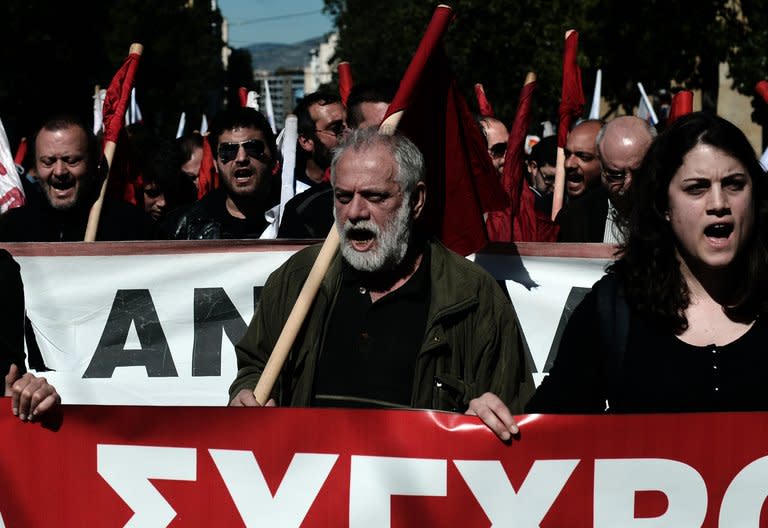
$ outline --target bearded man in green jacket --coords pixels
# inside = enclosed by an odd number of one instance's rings
[[[511,414],[520,413],[534,388],[513,306],[497,282],[481,267],[444,247],[440,242],[421,235],[416,222],[422,214],[426,197],[423,156],[411,141],[401,135],[384,135],[372,128],[353,131],[333,155],[331,179],[334,190],[334,218],[340,237],[340,249],[326,274],[267,403],[292,406],[437,409],[476,414],[504,441],[518,431]],[[230,406],[257,406],[254,389],[321,246],[315,244],[296,253],[267,279],[258,307],[246,333],[236,347],[239,371],[230,388]]]

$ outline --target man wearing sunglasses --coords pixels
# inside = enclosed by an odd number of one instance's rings
[[[596,152],[600,165],[600,186],[584,195],[584,197],[569,204],[558,218],[560,229],[558,240],[568,242],[599,242],[616,244],[622,241],[616,224],[619,217],[624,213],[627,203],[627,193],[647,151],[657,134],[656,129],[646,121],[635,116],[621,116],[613,119],[602,126],[596,136]]]
[[[209,140],[214,153],[221,186],[209,192],[180,216],[174,231],[174,239],[236,239],[259,238],[268,225],[264,214],[279,201],[280,186],[278,182],[275,137],[267,120],[260,112],[248,107],[233,107],[219,113],[211,123]]]
[[[412,142],[401,135],[382,135],[373,127],[355,130],[335,152],[332,163],[333,211],[341,244],[326,274],[273,393],[273,402],[258,402],[252,393],[320,248],[320,243],[299,251],[269,277],[256,312],[242,340],[236,345],[239,373],[230,388],[230,406],[282,405],[293,406],[440,409],[478,415],[500,438],[507,440],[518,431],[511,414],[520,411],[533,390],[532,376],[528,368],[512,304],[493,277],[476,264],[451,251],[424,232],[419,223],[427,195],[423,156]]]
[[[302,182],[310,187],[327,180],[326,172],[330,165],[333,149],[337,146],[348,130],[345,109],[339,97],[333,94],[324,92],[314,92],[307,95],[301,99],[294,110],[297,120],[298,135],[297,144],[297,162],[302,159],[303,163],[297,163],[296,182]],[[297,193],[304,189],[296,188]]]
[[[484,116],[477,119],[482,131],[487,142],[488,153],[494,165],[500,177],[503,173],[504,163],[509,133],[507,128],[502,121],[494,117]]]

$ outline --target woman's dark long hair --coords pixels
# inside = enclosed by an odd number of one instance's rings
[[[734,290],[725,309],[729,316],[738,320],[751,320],[760,313],[768,311],[768,253],[765,240],[768,233],[768,204],[766,176],[755,155],[754,149],[740,129],[725,119],[705,112],[694,112],[678,119],[656,138],[645,157],[640,171],[631,188],[631,210],[622,225],[625,243],[619,249],[620,258],[607,270],[621,279],[629,305],[644,315],[649,316],[676,333],[680,333],[688,327],[684,313],[689,303],[689,292],[676,256],[676,240],[666,216],[668,209],[668,191],[671,180],[682,165],[684,156],[699,144],[706,144],[723,151],[737,159],[745,166],[752,181],[752,196],[755,214],[753,232],[740,252],[732,272],[734,276]]]

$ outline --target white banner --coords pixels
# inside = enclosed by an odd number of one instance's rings
[[[269,275],[301,245],[266,252],[255,240],[252,249],[230,251],[223,243],[220,250],[185,251],[174,254],[157,251],[151,243],[141,245],[141,254],[104,255],[104,250],[82,255],[71,249],[62,256],[47,256],[38,247],[35,255],[6,246],[20,264],[24,283],[28,317],[34,330],[34,342],[28,341],[28,356],[35,357],[35,341],[45,366],[53,371],[44,374],[58,389],[65,404],[193,405],[204,406],[226,405],[228,398],[228,388],[236,373],[234,347],[250,321],[262,287]],[[599,279],[610,260],[608,251],[597,251],[601,256],[590,258],[568,258],[556,256],[525,256],[484,253],[469,257],[487,269],[506,286],[515,307],[531,355],[536,366],[535,381],[539,383],[549,365],[567,317],[592,284]],[[62,255],[52,250],[49,255]]]

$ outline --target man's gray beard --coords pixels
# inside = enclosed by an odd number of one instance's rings
[[[336,224],[341,238],[341,250],[343,258],[356,270],[366,272],[374,272],[394,269],[402,262],[408,250],[411,238],[412,224],[410,205],[410,196],[404,196],[401,207],[390,221],[381,228],[374,222],[370,220],[363,221],[353,224],[348,220],[342,227]],[[374,234],[375,245],[373,249],[363,252],[356,251],[349,243],[348,233],[356,229],[366,229]]]

